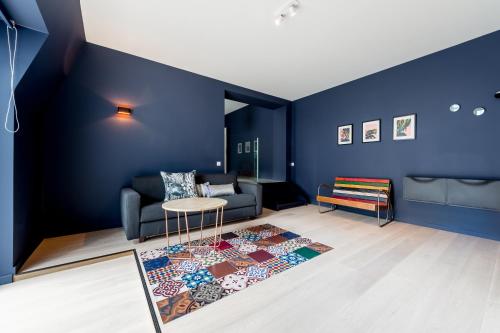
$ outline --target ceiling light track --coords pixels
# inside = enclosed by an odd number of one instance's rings
[[[300,2],[298,0],[294,0],[294,1],[288,3],[279,10],[277,15],[276,16],[275,21],[275,25],[278,26],[282,25],[287,19],[296,16],[298,10],[300,6]]]

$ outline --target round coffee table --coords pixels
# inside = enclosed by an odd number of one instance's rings
[[[181,214],[184,215],[185,224],[188,242],[189,258],[192,259],[192,247],[206,247],[204,243],[203,232],[204,216],[206,211],[216,211],[214,243],[213,242],[214,251],[220,244],[221,240],[224,206],[227,205],[227,201],[223,199],[217,198],[193,197],[195,198],[187,198],[168,201],[162,204],[162,207],[165,212],[167,246],[167,253],[170,247],[169,242],[168,219],[168,212],[175,212],[177,215],[179,242],[180,245],[182,242],[181,230],[180,226]],[[201,212],[200,235],[199,245],[193,246],[191,244],[189,227],[188,214],[194,212]],[[185,257],[179,258],[168,256],[172,259],[186,259]]]

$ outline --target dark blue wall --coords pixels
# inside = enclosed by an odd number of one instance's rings
[[[42,188],[43,149],[44,114],[49,107],[62,82],[70,70],[80,46],[84,41],[84,32],[79,0],[58,1],[56,5],[53,0],[38,0],[38,6],[49,33],[46,40],[16,89],[19,113],[22,130],[16,134],[14,146],[15,151],[14,196],[14,265],[18,266],[23,263],[43,238],[44,234],[42,220],[43,199]],[[39,22],[33,19],[33,28],[38,28]],[[39,11],[36,6],[33,11]]]
[[[14,218],[14,135],[3,130],[7,105],[10,92],[10,71],[8,59],[7,37],[5,33],[0,33],[0,97],[1,115],[0,122],[1,126],[0,131],[0,284],[10,282],[12,278],[13,270],[13,232]],[[23,76],[46,38],[45,34],[20,27],[18,31],[18,50],[16,64],[16,70],[15,85],[18,86],[20,80]],[[9,128],[13,128],[13,118],[10,116]],[[4,30],[4,25],[0,23],[0,28]],[[12,32],[11,37],[15,36]]]
[[[290,138],[287,132],[287,127],[290,126],[287,119],[289,115],[289,109],[290,105],[273,110],[273,151],[272,156],[273,160],[272,164],[273,168],[272,179],[279,180],[288,180],[287,169],[289,155],[287,157],[289,146],[288,146]]]
[[[255,138],[259,137],[259,174],[260,178],[265,178],[283,180],[286,178],[286,107],[271,109],[254,106],[247,106],[225,116],[225,122],[228,133],[228,171],[235,172],[246,176],[248,172],[254,172],[254,150],[253,143]],[[245,141],[250,141],[252,146],[251,153],[245,153],[244,147]],[[238,143],[243,143],[243,154],[237,154],[237,147]]]
[[[419,175],[474,178],[500,178],[500,162],[498,128],[500,121],[500,100],[493,98],[494,92],[500,89],[500,32],[496,32],[469,42],[310,96],[293,103],[294,140],[293,155],[296,165],[294,172],[294,180],[313,198],[319,183],[332,183],[334,176],[355,176],[392,178],[394,185],[397,220],[496,239],[500,239],[500,213],[406,202],[402,198],[402,178],[407,175]],[[417,139],[413,141],[392,141],[392,116],[417,113]],[[382,143],[361,143],[361,122],[378,118],[382,120]],[[336,146],[337,125],[354,123],[354,145]],[[489,111],[482,117],[474,117],[471,110],[477,106],[485,106]],[[460,103],[463,109],[456,113],[448,112],[449,104]]]
[[[2,0],[1,4],[9,17],[15,20],[19,28],[18,53],[16,67],[16,97],[21,127],[20,131],[14,135],[1,131],[0,142],[2,156],[0,170],[1,189],[0,226],[0,283],[9,282],[15,267],[19,267],[43,237],[42,208],[43,204],[42,183],[42,150],[43,114],[50,104],[62,81],[71,68],[72,61],[84,39],[79,0],[69,0],[56,3],[50,0]],[[5,34],[0,34],[0,66],[2,79],[0,97],[1,104],[7,106],[8,91],[7,87],[8,67],[6,40]]]
[[[51,0],[0,0],[0,7],[4,9],[7,16],[10,20],[14,20],[18,26],[20,26],[46,34],[48,33],[46,25],[44,20],[41,14],[39,9],[38,2],[43,3],[47,3]],[[75,1],[73,0],[68,0],[68,2]]]
[[[196,169],[200,171],[223,172],[222,167],[216,167],[216,161],[223,161],[224,96],[228,91],[284,105],[287,101],[231,85],[212,79],[102,47],[86,43],[82,49],[69,76],[65,81],[53,107],[48,113],[45,122],[44,155],[44,216],[47,223],[45,228],[50,236],[120,226],[119,201],[120,188],[129,184],[134,175],[157,173],[161,170],[176,171]],[[115,114],[116,106],[121,104],[131,106],[134,112],[132,119],[117,118]]]
[[[0,283],[10,281],[14,266],[19,264],[42,237],[119,226],[119,191],[134,175],[156,173],[161,169],[174,171],[179,170],[221,171],[215,163],[223,158],[224,97],[250,102],[257,101],[264,107],[290,106],[288,101],[83,42],[83,31],[78,0],[0,0],[17,22],[38,32],[21,29],[17,74],[17,93],[22,127],[21,134],[14,136],[1,131],[0,141]],[[294,139],[286,141],[286,159],[292,154],[296,164],[292,174],[294,180],[313,197],[318,183],[331,181],[335,175],[388,177],[394,180],[397,217],[403,221],[500,239],[499,214],[488,212],[404,202],[401,197],[401,180],[406,174],[480,178],[500,178],[500,160],[496,133],[500,117],[499,102],[491,97],[500,85],[500,32],[470,42],[314,95],[292,103],[293,113],[287,112],[287,135]],[[418,121],[417,140],[409,142],[391,141],[392,116],[417,112]],[[360,144],[361,121],[382,118],[382,143]],[[0,104],[6,106],[8,95],[6,47],[5,34],[0,34]],[[336,126],[345,123],[355,123],[355,145],[340,147],[336,146]],[[134,108],[134,117],[128,120],[115,117],[114,111],[117,104],[128,104]],[[471,115],[472,108],[479,105],[487,106],[488,113],[479,119]],[[454,102],[462,104],[462,110],[454,115],[446,110]],[[274,151],[273,158],[282,158]]]

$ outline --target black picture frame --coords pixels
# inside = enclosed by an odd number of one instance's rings
[[[346,124],[337,126],[337,145],[339,146],[348,145],[352,145],[354,140],[353,129],[353,125],[352,123],[350,124]],[[351,139],[350,142],[342,143],[340,142],[340,138],[339,133],[341,128],[343,128],[344,127],[350,127],[350,133],[351,137],[349,138]]]

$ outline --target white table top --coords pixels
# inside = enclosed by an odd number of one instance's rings
[[[190,198],[180,199],[168,201],[162,204],[162,207],[164,210],[176,212],[194,212],[212,210],[223,207],[227,204],[227,201],[223,199],[217,198],[194,197]]]

